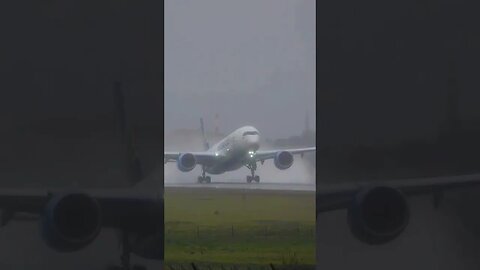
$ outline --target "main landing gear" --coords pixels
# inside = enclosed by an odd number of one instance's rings
[[[205,170],[202,166],[202,175],[197,178],[198,179],[198,183],[211,183],[211,178],[210,176],[206,176],[205,174]]]
[[[245,165],[251,172],[251,176],[246,176],[246,179],[247,183],[252,183],[250,182],[254,181],[258,183],[260,182],[260,177],[257,175],[255,175],[255,171],[257,168],[256,162],[252,163],[250,163],[246,165]]]
[[[122,252],[120,259],[121,259],[121,266],[111,266],[107,267],[107,270],[144,270],[148,269],[145,266],[141,265],[135,265],[131,266],[130,263],[131,248],[130,243],[128,237],[128,233],[124,232],[122,232],[121,240]]]

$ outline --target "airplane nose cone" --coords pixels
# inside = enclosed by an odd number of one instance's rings
[[[259,137],[257,136],[251,136],[248,141],[251,149],[255,151],[258,150],[259,146]]]

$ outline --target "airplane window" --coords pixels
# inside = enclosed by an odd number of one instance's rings
[[[247,131],[243,133],[243,136],[250,135],[258,135],[258,132],[256,131]]]

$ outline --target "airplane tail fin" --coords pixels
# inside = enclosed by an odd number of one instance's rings
[[[200,123],[202,135],[203,139],[204,149],[207,150],[210,148],[209,144],[206,138],[206,135],[205,131],[203,118],[200,118]]]
[[[121,141],[122,146],[125,147],[126,167],[127,174],[130,185],[134,185],[141,181],[144,177],[143,169],[142,168],[142,164],[136,152],[133,130],[128,124],[127,120],[127,116],[125,108],[125,102],[124,95],[122,91],[120,82],[115,82],[113,92],[116,111],[118,118],[118,122],[122,140]]]

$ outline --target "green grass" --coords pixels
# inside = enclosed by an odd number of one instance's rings
[[[236,264],[266,265],[272,263],[276,265],[315,265],[315,193],[269,192],[263,192],[245,193],[246,191],[207,190],[203,189],[171,190],[167,189],[165,193],[165,263],[207,263],[231,265]]]

